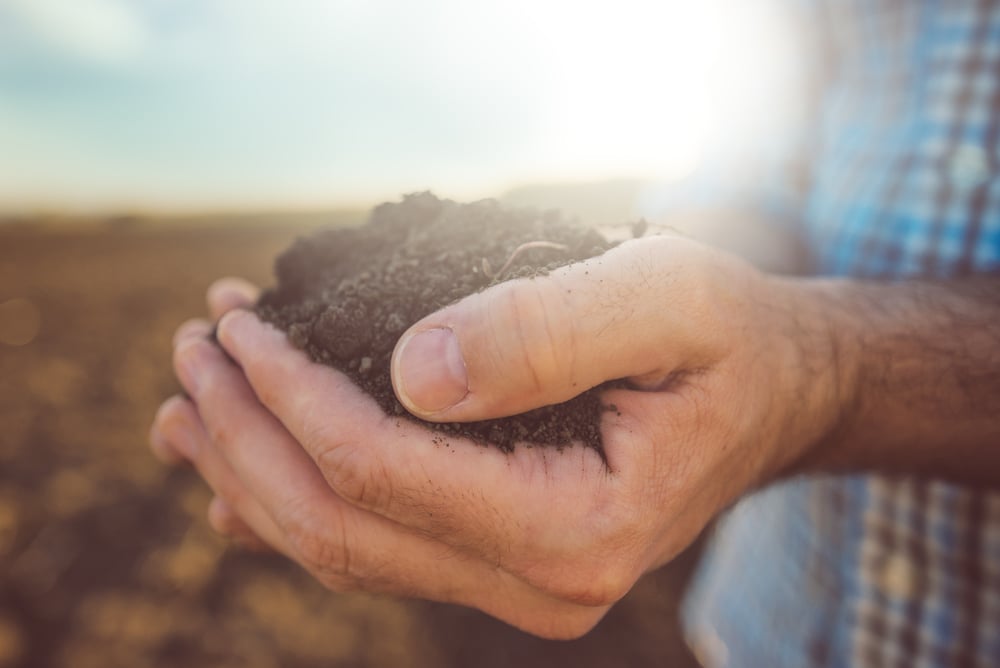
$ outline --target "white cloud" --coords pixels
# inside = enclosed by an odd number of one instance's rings
[[[148,31],[135,4],[122,0],[0,0],[4,9],[13,15],[32,37],[70,56],[103,63],[118,63],[131,60],[141,53],[148,39]]]

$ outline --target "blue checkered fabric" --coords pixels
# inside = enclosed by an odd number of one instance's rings
[[[766,667],[841,666],[1000,666],[1000,492],[932,480],[860,476],[798,479],[773,486],[740,502],[721,520],[685,605],[685,627],[690,644],[705,665]],[[995,0],[842,0],[797,8],[816,37],[810,41],[823,55],[817,109],[798,152],[779,169],[782,211],[803,223],[819,274],[865,277],[951,277],[1000,270],[1000,3]]]

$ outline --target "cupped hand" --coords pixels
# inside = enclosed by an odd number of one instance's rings
[[[423,319],[402,336],[393,357],[393,382],[402,403],[427,420],[473,420],[506,415],[567,399],[608,379],[628,379],[634,389],[607,389],[602,400],[615,408],[602,416],[604,457],[583,445],[562,450],[520,447],[510,454],[441,435],[407,419],[389,416],[339,372],[310,362],[282,333],[235,306],[253,296],[246,286],[218,285],[209,293],[218,322],[219,347],[207,340],[208,323],[182,325],[175,344],[175,369],[191,399],[171,399],[160,410],[152,434],[155,451],[191,460],[219,497],[210,514],[219,530],[265,543],[293,558],[334,590],[357,588],[418,596],[474,606],[533,633],[551,637],[572,637],[587,631],[645,572],[666,562],[691,542],[710,519],[742,494],[787,470],[834,426],[836,389],[823,322],[795,284],[767,276],[735,258],[677,237],[656,237],[625,243],[600,257],[535,278],[502,283]]]

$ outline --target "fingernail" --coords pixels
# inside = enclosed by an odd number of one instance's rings
[[[419,332],[403,342],[397,358],[395,375],[401,402],[415,412],[428,414],[441,411],[455,405],[468,394],[468,378],[465,364],[457,338],[451,329],[439,328]]]

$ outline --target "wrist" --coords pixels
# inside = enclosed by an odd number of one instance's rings
[[[780,473],[788,475],[843,469],[847,465],[843,446],[858,418],[862,404],[860,392],[863,364],[858,325],[843,306],[848,282],[839,280],[775,278],[786,303],[786,320],[782,326],[789,341],[790,356],[785,369],[789,378],[786,408],[789,413],[788,426],[779,446],[792,452]]]

